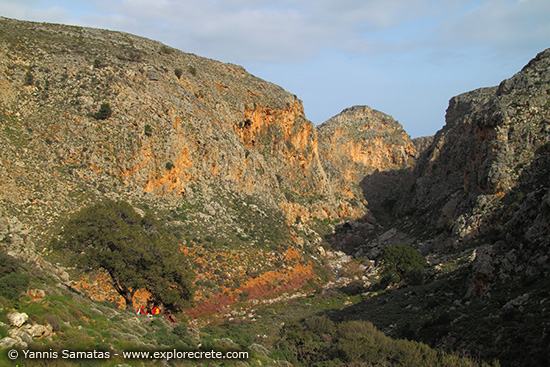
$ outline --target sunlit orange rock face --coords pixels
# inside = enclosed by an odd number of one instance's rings
[[[358,190],[358,185],[364,177],[377,171],[386,171],[407,169],[413,166],[417,153],[414,144],[401,125],[390,116],[366,106],[354,106],[343,111],[319,126],[319,149],[325,168],[332,181],[335,192],[347,199],[360,198],[361,194]]]

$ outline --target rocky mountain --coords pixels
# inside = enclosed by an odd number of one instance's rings
[[[455,357],[454,351],[511,366],[549,364],[550,201],[550,49],[540,53],[519,72],[496,87],[480,89],[451,98],[445,125],[435,136],[411,139],[393,117],[365,106],[349,107],[317,128],[306,118],[300,99],[281,88],[247,73],[242,67],[190,55],[157,42],[124,33],[0,18],[0,255],[7,260],[0,264],[0,278],[15,287],[0,286],[0,346],[86,340],[75,348],[104,345],[106,333],[111,340],[132,340],[133,346],[144,346],[135,332],[153,336],[147,347],[171,346],[184,340],[186,348],[198,345],[254,346],[256,358],[267,365],[288,365],[272,359],[295,352],[292,362],[308,366],[315,362],[341,365],[376,357],[379,364],[392,364],[396,358],[411,358],[409,365],[421,365],[422,355],[438,365],[478,365],[476,361]],[[177,248],[192,261],[194,300],[184,314],[191,320],[181,328],[165,322],[147,324],[109,305],[122,303],[105,273],[76,271],[51,245],[73,213],[105,198],[126,201],[142,219],[151,213],[178,242]],[[415,282],[388,279],[386,249],[394,245],[421,268],[401,274]],[[339,341],[325,361],[301,337],[329,346]],[[433,352],[427,345],[385,338],[370,322],[389,336],[420,341],[450,353]],[[353,346],[373,343],[381,355],[365,356]],[[47,327],[47,336],[29,332],[35,325]],[[7,314],[26,318],[20,326],[12,323]],[[277,348],[286,344],[288,349],[273,354],[261,345]],[[52,318],[50,304],[60,304]],[[115,341],[105,348],[124,348]]]
[[[472,237],[490,226],[487,222],[501,202],[519,183],[520,178],[537,157],[539,150],[549,141],[550,131],[547,87],[550,80],[550,52],[546,50],[538,55],[517,74],[501,83],[498,87],[478,89],[452,98],[447,111],[445,127],[437,133],[431,146],[417,165],[412,205],[415,215],[426,220],[426,225],[449,233],[454,237],[460,239]]]
[[[4,244],[12,255],[29,259],[67,279],[67,273],[43,260],[49,252],[49,243],[71,213],[104,198],[128,201],[139,210],[152,209],[161,220],[169,223],[193,256],[217,262],[219,267],[235,275],[201,274],[198,285],[207,284],[206,294],[214,295],[222,289],[234,289],[266,272],[275,271],[288,248],[298,248],[304,267],[310,260],[308,253],[314,253],[330,223],[344,219],[359,218],[367,211],[357,183],[366,172],[411,165],[415,152],[414,147],[400,125],[388,116],[368,108],[352,108],[323,125],[319,130],[305,117],[301,100],[281,88],[247,73],[243,68],[185,53],[154,41],[123,33],[69,26],[27,22],[0,18],[0,139],[2,179],[0,183],[0,215],[6,223]],[[101,287],[89,287],[100,300],[106,296]],[[278,274],[283,277],[303,276],[301,267],[296,274]],[[347,155],[353,164],[341,167]],[[308,270],[304,281],[317,275]],[[374,159],[369,154],[379,151]]]
[[[400,124],[390,116],[367,106],[353,106],[332,117],[318,127],[319,135],[319,151],[329,178],[335,188],[335,192],[347,199],[361,198],[365,196],[361,189],[359,184],[364,177],[376,172],[411,168],[414,164],[417,153],[415,146]]]
[[[434,138],[434,136],[422,136],[424,137],[419,137],[412,139],[413,143],[414,144],[417,151],[417,155],[419,156],[424,152],[430,148]]]
[[[87,196],[112,191],[155,201],[174,202],[180,198],[193,198],[217,187],[245,195],[260,195],[272,208],[279,208],[292,217],[292,207],[303,207],[286,198],[293,193],[301,196],[311,192],[330,195],[326,175],[319,161],[316,132],[311,123],[305,119],[301,102],[294,96],[245,72],[242,68],[186,54],[158,43],[126,34],[74,27],[21,22],[2,19],[1,26],[3,148],[2,168],[9,180],[2,182],[3,205],[14,213],[24,206],[29,210],[51,208],[51,212],[27,213],[28,218],[47,217],[46,225],[61,211],[73,207],[79,201],[68,196]],[[317,209],[320,216],[337,215],[328,196]],[[108,104],[113,113],[105,120],[94,118],[102,103]],[[37,199],[44,205],[26,205]]]
[[[396,244],[408,244],[419,249],[433,265],[432,280],[421,286],[388,293],[383,299],[368,301],[352,307],[341,315],[345,319],[367,318],[393,336],[419,339],[436,346],[473,353],[486,358],[498,358],[504,366],[541,366],[549,363],[547,342],[550,323],[548,316],[548,282],[550,278],[550,219],[548,207],[550,192],[549,170],[550,122],[550,50],[545,50],[532,59],[522,70],[496,87],[480,89],[451,98],[446,115],[446,125],[436,134],[431,143],[420,143],[424,148],[412,170],[397,170],[367,175],[363,180],[363,187],[367,195],[373,191],[383,198],[383,205],[369,208],[386,220],[377,226],[368,225],[368,218],[340,226],[330,240],[335,245],[355,255],[379,258],[385,247]],[[519,349],[524,353],[523,358],[515,355]]]

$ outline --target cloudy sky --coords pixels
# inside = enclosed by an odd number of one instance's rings
[[[318,124],[350,105],[365,104],[390,114],[400,121],[412,136],[431,135],[443,125],[448,99],[458,93],[484,86],[494,85],[516,72],[538,52],[550,46],[550,0],[277,0],[93,0],[87,1],[53,0],[0,0],[0,15],[21,19],[73,24],[126,31],[158,40],[183,50],[223,61],[241,64],[254,74],[282,86],[303,99],[307,116]]]

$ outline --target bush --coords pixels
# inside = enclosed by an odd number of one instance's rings
[[[26,72],[24,79],[24,85],[29,86],[33,85],[34,83],[34,77],[31,71],[30,70]]]
[[[95,59],[93,63],[93,67],[96,69],[99,69],[105,67],[105,65],[101,59]]]
[[[405,340],[392,339],[381,332],[370,322],[357,320],[335,323],[322,316],[315,316],[300,322],[288,324],[281,331],[281,337],[278,343],[279,352],[295,364],[306,366],[404,366],[412,367],[434,366],[460,366],[464,367],[491,366],[488,364],[475,362],[470,359],[437,351],[424,344]]]
[[[144,134],[149,137],[152,136],[153,132],[153,130],[151,126],[147,124],[146,124],[144,128]]]
[[[159,52],[162,54],[166,54],[168,55],[174,53],[174,49],[168,46],[164,45],[163,44],[160,48]]]
[[[421,284],[423,281],[427,265],[425,258],[414,248],[408,245],[391,245],[385,248],[381,259],[382,269],[382,283],[396,283],[403,281],[413,284]]]
[[[192,65],[191,64],[188,68],[188,72],[192,75],[195,76],[197,75],[197,71],[195,67]]]
[[[6,254],[0,252],[0,296],[1,296],[10,300],[16,300],[27,288],[29,284],[29,278],[27,274],[23,273],[22,269],[20,269],[18,261],[14,258]]]
[[[174,71],[175,74],[178,79],[182,77],[181,76],[183,75],[183,70],[180,68],[176,68]]]
[[[179,324],[175,326],[172,332],[177,336],[181,338],[185,338],[189,336],[187,329],[187,326],[181,323],[179,323]]]
[[[112,110],[110,104],[105,102],[101,104],[100,109],[94,114],[94,118],[98,120],[105,120],[111,117],[112,113]]]
[[[170,170],[169,171],[173,169],[175,167],[173,163],[170,161],[168,161],[165,165],[166,170]]]
[[[8,330],[5,326],[1,326],[0,324],[0,339],[4,338],[4,337],[8,336]]]

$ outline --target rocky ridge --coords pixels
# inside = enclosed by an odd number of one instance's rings
[[[364,177],[375,172],[388,171],[399,169],[411,169],[414,165],[417,151],[412,141],[401,125],[390,116],[367,106],[354,106],[344,110],[319,126],[319,151],[329,177],[337,194],[349,200],[366,197],[359,184]]]

